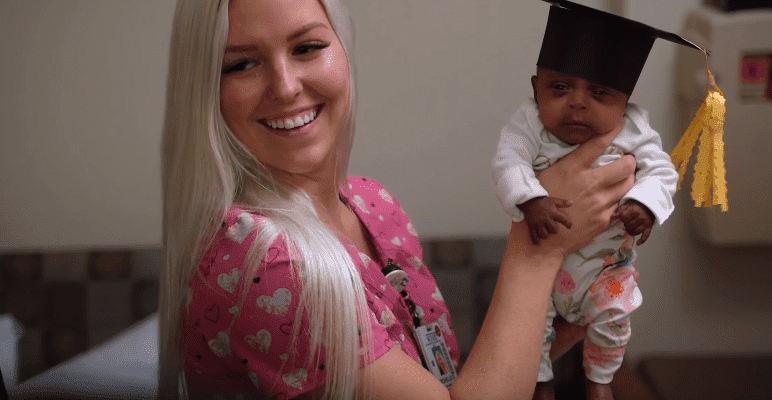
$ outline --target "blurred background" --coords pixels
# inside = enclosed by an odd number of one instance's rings
[[[0,366],[8,388],[33,386],[46,370],[71,363],[85,352],[105,346],[136,323],[152,325],[157,303],[161,234],[160,142],[171,23],[175,2],[171,0],[0,0],[0,121],[0,315]],[[529,77],[534,74],[549,5],[537,0],[471,2],[462,0],[344,0],[355,23],[358,109],[357,132],[349,173],[376,178],[398,197],[423,240],[426,261],[446,294],[463,355],[467,355],[485,313],[510,224],[494,195],[490,166],[502,125],[532,92]],[[689,195],[691,181],[688,176],[676,197],[676,211],[638,251],[643,306],[632,315],[633,335],[625,356],[628,388],[644,382],[646,393],[660,398],[747,398],[768,389],[761,381],[772,369],[772,211],[772,169],[767,161],[772,149],[772,8],[770,1],[649,0],[576,0],[581,4],[615,13],[684,36],[713,52],[708,63],[727,99],[726,146],[729,212],[695,207]],[[672,150],[705,94],[705,58],[701,53],[660,40],[656,41],[630,101],[648,109],[652,127],[661,134],[665,151]],[[581,384],[580,354],[574,351],[563,362],[555,384],[570,394]],[[703,388],[707,394],[695,393],[689,384]],[[676,390],[692,390],[686,397]]]

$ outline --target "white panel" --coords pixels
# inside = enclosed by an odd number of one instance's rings
[[[772,163],[768,162],[772,151],[772,101],[747,102],[741,99],[739,66],[743,56],[754,53],[772,54],[772,11],[755,10],[742,12],[726,13],[710,9],[701,9],[692,13],[687,19],[684,35],[704,44],[711,51],[710,68],[727,100],[727,111],[724,131],[729,208],[728,212],[721,212],[718,206],[708,209],[689,208],[689,214],[696,233],[706,241],[719,245],[742,244],[772,244],[772,212],[768,209],[772,203]],[[679,85],[681,129],[685,127],[692,118],[705,94],[704,57],[687,54],[687,48],[679,53]],[[688,186],[682,186],[683,196],[690,196],[690,181]],[[690,177],[694,167],[692,160],[688,170]]]

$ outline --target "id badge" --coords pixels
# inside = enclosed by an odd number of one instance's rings
[[[430,372],[447,387],[451,386],[457,376],[454,366],[449,355],[447,347],[438,323],[436,322],[426,325],[421,325],[415,329],[414,333],[425,365]]]

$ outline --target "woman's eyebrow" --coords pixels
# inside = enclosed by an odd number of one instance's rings
[[[311,30],[316,28],[319,27],[328,28],[326,25],[320,22],[312,22],[305,25],[289,36],[288,39],[291,40],[295,39],[303,35]]]
[[[288,42],[295,39],[318,27],[329,29],[328,26],[323,23],[319,22],[312,22],[303,26],[288,36]],[[238,45],[226,46],[225,53],[236,52],[249,52],[257,50],[259,47],[253,44],[249,44],[247,45]]]

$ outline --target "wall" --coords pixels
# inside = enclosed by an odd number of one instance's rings
[[[0,139],[0,250],[82,249],[94,246],[154,246],[161,242],[160,134],[165,100],[164,95],[173,1],[134,0],[130,1],[71,0],[63,1],[32,0],[0,2],[0,109],[2,125]]]

